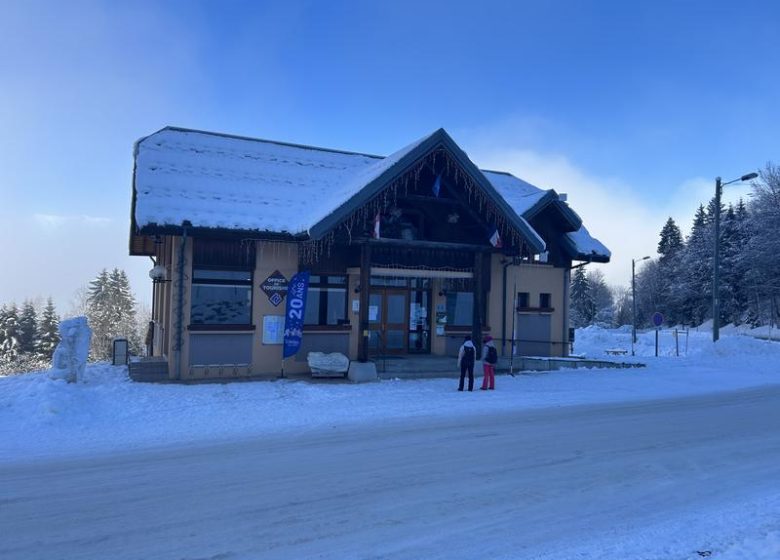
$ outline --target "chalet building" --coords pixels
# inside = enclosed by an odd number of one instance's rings
[[[343,353],[355,363],[369,365],[380,356],[455,356],[465,334],[471,334],[477,343],[490,333],[501,355],[566,356],[570,349],[568,285],[572,266],[583,262],[608,262],[611,252],[589,234],[562,194],[537,188],[506,172],[480,170],[442,128],[386,157],[169,127],[137,141],[134,152],[130,254],[152,258],[153,322],[147,342],[149,354],[165,365],[169,379],[198,379],[218,377],[279,376],[282,364],[282,337],[288,281],[299,271],[310,271],[301,349],[284,363],[285,373],[308,373],[307,355],[310,351]]]

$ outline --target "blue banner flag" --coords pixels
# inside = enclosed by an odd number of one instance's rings
[[[433,193],[435,197],[439,197],[440,193],[441,185],[441,175],[437,175],[434,183],[432,189]]]
[[[294,275],[290,281],[288,287],[285,319],[283,349],[283,359],[295,355],[300,348],[302,337],[307,294],[310,274],[309,271],[303,271]]]

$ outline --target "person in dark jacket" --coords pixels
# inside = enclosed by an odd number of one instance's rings
[[[483,366],[483,382],[480,390],[494,390],[495,386],[495,364],[497,361],[497,350],[494,345],[492,336],[488,335],[483,338],[482,358]]]
[[[468,372],[469,380],[468,390],[472,392],[474,383],[474,368],[476,357],[476,349],[471,339],[471,336],[466,336],[464,342],[459,349],[458,358],[458,365],[460,369],[460,378],[458,391],[463,391],[466,372],[467,374]]]

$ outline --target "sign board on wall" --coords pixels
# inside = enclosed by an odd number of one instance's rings
[[[288,282],[285,276],[280,271],[276,270],[267,277],[260,286],[262,290],[267,296],[270,302],[275,306],[280,305],[286,296],[288,289]]]
[[[270,315],[264,315],[263,320],[262,343],[271,345],[283,343],[284,322],[284,316]]]

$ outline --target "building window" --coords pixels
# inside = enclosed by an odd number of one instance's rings
[[[448,324],[452,326],[471,326],[473,322],[473,292],[447,292],[446,297],[446,308]]]
[[[474,302],[473,285],[473,279],[446,279],[443,285],[443,289],[446,294],[446,310],[447,324],[450,326],[461,327],[471,327],[473,323]],[[482,325],[486,324],[487,310],[487,303],[485,295],[483,293],[481,312]]]
[[[347,323],[347,280],[346,276],[324,275],[311,275],[308,289],[304,325],[342,325]]]
[[[518,292],[517,297],[517,309],[524,309],[529,308],[530,302],[530,294],[527,292]]]
[[[195,268],[193,272],[191,314],[191,323],[198,325],[251,325],[252,293],[252,272],[248,270],[237,270],[202,268]]]
[[[539,307],[543,309],[547,309],[551,308],[551,294],[549,293],[540,293]]]

